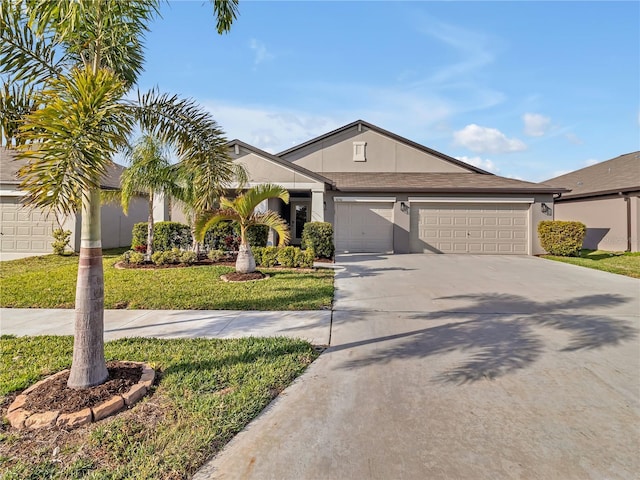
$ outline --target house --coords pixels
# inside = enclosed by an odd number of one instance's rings
[[[431,149],[364,121],[359,120],[274,155],[239,140],[228,142],[229,153],[233,160],[244,165],[248,172],[250,186],[268,182],[284,186],[291,193],[289,206],[274,198],[264,206],[280,213],[291,225],[292,244],[299,244],[304,224],[309,221],[325,221],[333,223],[337,252],[511,254],[532,255],[544,252],[538,243],[536,226],[540,220],[551,219],[554,195],[568,191],[563,187],[538,184],[498,176]],[[185,218],[175,207],[171,212],[173,219],[179,221]]]
[[[640,251],[640,152],[633,152],[547,180],[543,183],[569,189],[570,193],[564,193],[555,202],[555,219],[580,221],[587,226],[587,233],[582,247],[595,250],[622,251]]]
[[[19,188],[20,181],[17,176],[18,169],[27,162],[21,160],[17,160],[13,151],[4,147],[0,147],[0,250],[3,260],[25,256],[52,253],[52,231],[59,226],[72,232],[70,245],[75,251],[79,251],[80,244],[81,216],[77,214],[63,218],[58,218],[53,214],[47,215],[41,208],[29,208],[23,205],[21,201],[25,194]],[[102,248],[128,247],[131,243],[133,223],[146,221],[148,216],[148,205],[146,199],[136,198],[131,203],[128,215],[124,215],[120,205],[106,204],[102,206]],[[116,164],[112,164],[102,182],[103,189],[119,189],[120,176],[125,168]]]

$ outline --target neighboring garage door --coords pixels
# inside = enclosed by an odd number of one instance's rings
[[[410,223],[411,241],[411,251],[415,253],[458,253],[481,254],[528,254],[528,214],[529,204],[523,203],[511,204],[441,203],[412,203]]]
[[[45,215],[38,209],[31,210],[22,206],[19,202],[19,197],[0,197],[0,251],[5,252],[16,252],[51,253],[52,249],[51,245],[52,241],[53,222],[46,219]]]
[[[336,251],[340,253],[380,253],[393,252],[393,202],[335,202],[335,225]]]

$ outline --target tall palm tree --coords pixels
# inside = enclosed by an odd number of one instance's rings
[[[269,210],[263,213],[254,212],[258,205],[265,200],[272,198],[279,198],[288,204],[289,198],[289,192],[281,186],[270,184],[262,184],[252,188],[232,199],[220,197],[220,209],[202,214],[197,220],[195,230],[198,240],[202,241],[207,231],[221,221],[231,221],[237,223],[240,228],[240,245],[236,265],[236,271],[240,273],[250,273],[255,271],[256,265],[247,237],[247,229],[253,225],[265,225],[271,228],[279,235],[279,245],[286,245],[290,239],[290,232],[287,223],[276,213]]]
[[[66,213],[74,212],[80,203],[82,215],[81,243],[76,295],[74,353],[68,385],[73,388],[84,388],[103,383],[108,375],[105,362],[103,337],[104,295],[100,222],[100,182],[115,152],[124,147],[134,125],[174,146],[180,160],[205,161],[215,158],[220,169],[219,180],[232,181],[233,165],[227,154],[223,133],[211,116],[193,102],[157,92],[138,93],[136,101],[125,100],[143,67],[143,41],[149,23],[158,13],[158,0],[80,0],[61,2],[42,0],[0,0],[0,74],[33,86],[39,109],[26,115],[20,120],[19,143],[27,144],[19,154],[29,162],[20,172],[28,204]],[[218,32],[228,31],[236,15],[237,1],[213,0]]]
[[[146,256],[149,261],[153,253],[154,209],[154,198],[156,194],[171,195],[177,188],[177,174],[170,162],[168,149],[159,139],[151,135],[145,134],[139,139],[128,153],[129,167],[122,173],[120,196],[122,208],[127,214],[129,205],[135,195],[144,192],[148,199],[148,216]]]

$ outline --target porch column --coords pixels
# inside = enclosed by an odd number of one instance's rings
[[[312,190],[311,207],[311,221],[316,222],[324,222],[325,217],[324,194],[324,189],[322,190]]]
[[[169,200],[165,195],[161,193],[154,194],[154,199],[153,214],[154,222],[169,221],[171,220],[171,216]]]

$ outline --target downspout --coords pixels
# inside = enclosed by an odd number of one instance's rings
[[[626,204],[626,212],[627,234],[627,247],[626,252],[631,252],[632,246],[632,242],[631,235],[632,237],[631,220],[632,216],[631,215],[631,199],[628,194],[623,196]]]

